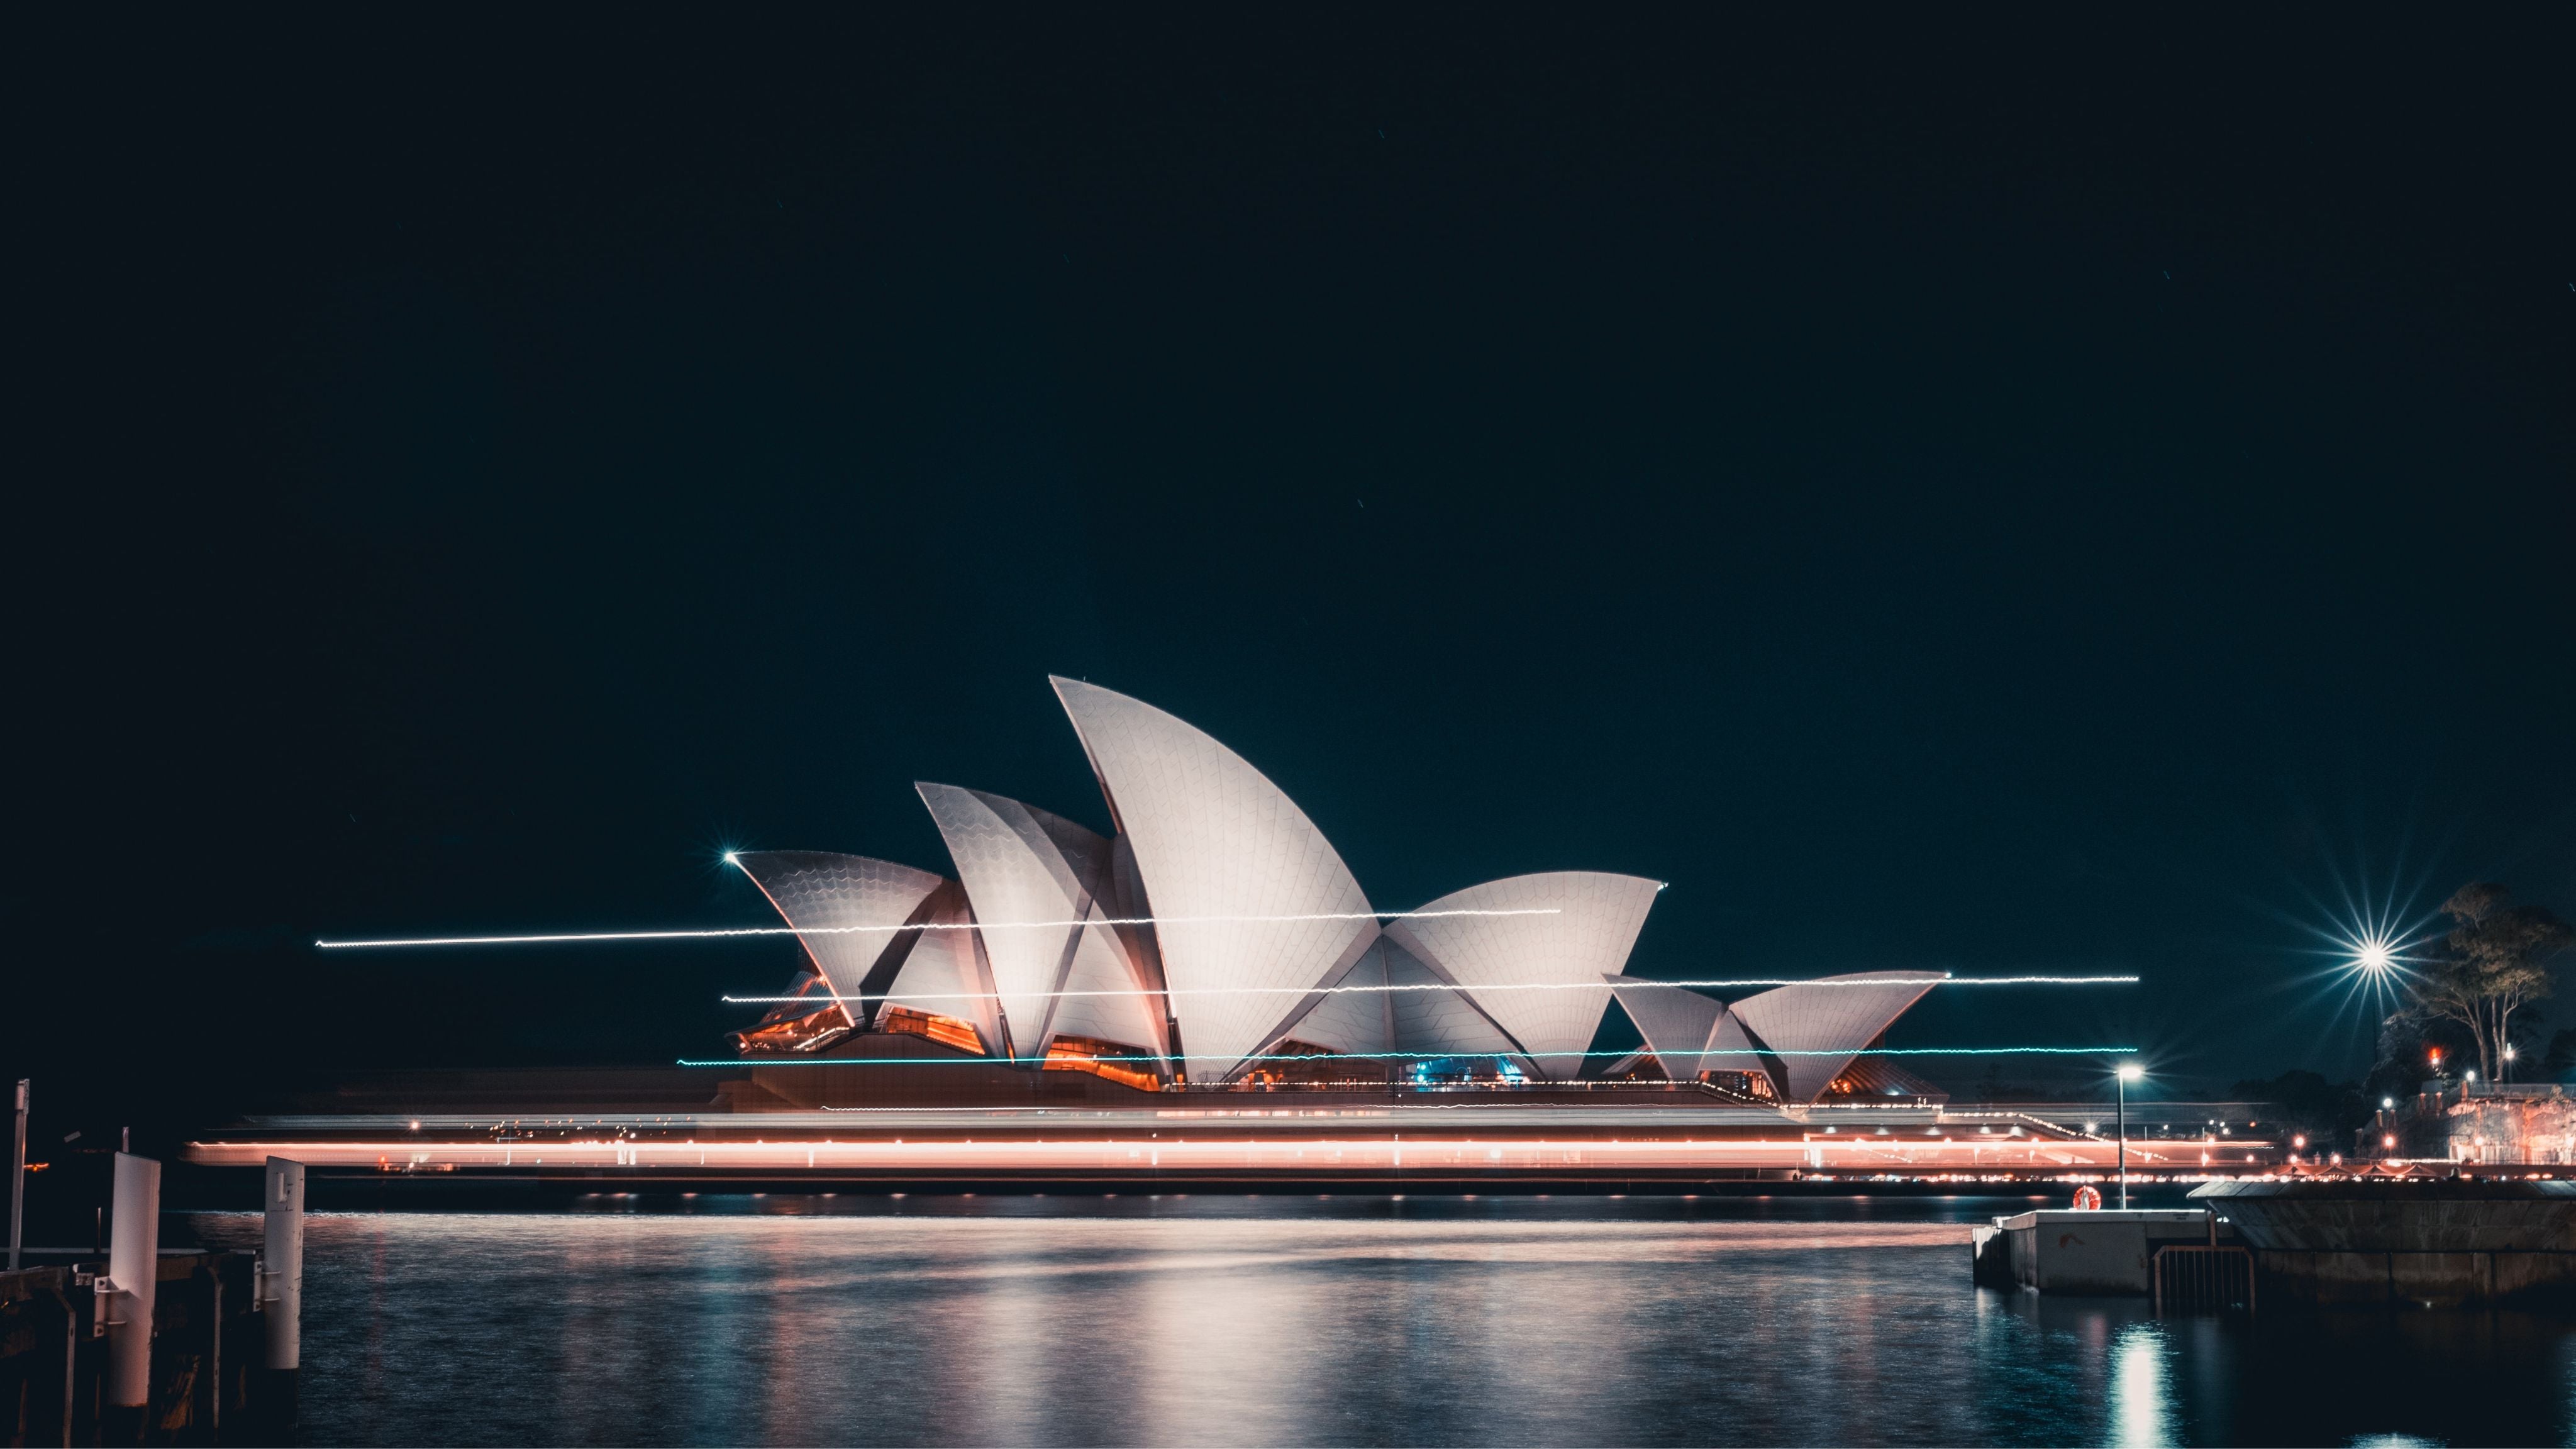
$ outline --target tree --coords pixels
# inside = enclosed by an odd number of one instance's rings
[[[2576,1070],[2576,1028],[2562,1028],[2551,1036],[2543,1061],[2543,1070],[2553,1078],[2563,1078],[2572,1070]]]
[[[2382,1021],[2378,1035],[2375,1064],[2362,1083],[2365,1096],[2373,1102],[2382,1097],[2408,1098],[2416,1095],[2427,1076],[2438,1074],[2431,1069],[2431,1054],[2437,1050],[2444,1060],[2457,1063],[2475,1060],[2476,1048],[2468,1030],[2459,1023],[2436,1018],[2418,1001],[2410,998]]]
[[[2508,905],[2508,892],[2501,885],[2474,883],[2460,888],[2439,910],[2453,921],[2439,960],[2418,988],[2417,1004],[2429,1016],[2462,1024],[2475,1040],[2481,1072],[2494,1081],[2500,1052],[2508,1042],[2514,1013],[2552,994],[2547,961],[2576,939],[2576,932],[2541,907]]]
[[[2318,1142],[2350,1143],[2354,1132],[2369,1120],[2370,1110],[2359,1088],[2353,1083],[2332,1083],[2315,1071],[2295,1069],[2269,1080],[2239,1080],[2230,1089],[2231,1098],[2242,1101],[2272,1103],[2281,1108],[2288,1121]]]

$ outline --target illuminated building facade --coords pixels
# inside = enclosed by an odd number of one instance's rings
[[[1018,1070],[1079,1070],[1142,1090],[1189,1083],[1479,1080],[1560,1084],[1586,1077],[1587,1052],[1614,998],[1634,1017],[1664,1077],[1720,1081],[1752,1097],[1804,1103],[1832,1089],[1864,1045],[1940,977],[1904,972],[1768,991],[1733,1005],[1620,974],[1661,884],[1611,872],[1545,872],[1474,885],[1409,912],[1379,912],[1314,822],[1264,775],[1204,732],[1146,703],[1081,681],[1052,679],[1102,788],[1115,832],[1111,837],[1007,797],[936,783],[916,787],[951,855],[953,877],[862,857],[795,851],[742,852],[733,857],[796,932],[807,959],[787,998],[735,1042],[746,1058],[828,1055],[862,1032],[917,1037]]]

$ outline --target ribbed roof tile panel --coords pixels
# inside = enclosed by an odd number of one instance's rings
[[[1575,1078],[1612,994],[1604,976],[1620,972],[1661,886],[1643,878],[1596,872],[1547,872],[1489,882],[1442,897],[1389,924],[1387,934],[1467,991],[1481,1009],[1531,1053],[1534,1067],[1551,1079]],[[1440,915],[1467,911],[1520,912],[1525,914]]]
[[[899,1006],[974,1023],[987,1055],[1002,1054],[1001,1016],[987,964],[979,950],[975,931],[960,928],[971,920],[962,891],[950,882],[945,900],[933,900],[920,919],[949,929],[921,929],[892,981],[877,1016],[882,1019],[885,1008]]]
[[[738,853],[734,860],[788,922],[836,995],[857,998],[870,971],[893,944],[900,929],[943,882],[939,875],[883,860],[825,852],[763,851]]]
[[[1327,992],[1303,1015],[1288,1026],[1285,1037],[1341,1053],[1383,1053],[1393,1050],[1386,992],[1376,989],[1386,984],[1382,941],[1372,945],[1333,986],[1340,989]]]
[[[1789,1101],[1801,1105],[1814,1102],[1858,1053],[1943,978],[1943,972],[1882,971],[1843,974],[1766,991],[1736,1002],[1731,1011],[1771,1051],[1779,1054]]]
[[[1076,680],[1051,680],[1081,739],[1133,854],[1156,917],[1155,938],[1194,1079],[1227,1078],[1281,1026],[1298,993],[1320,986],[1358,956],[1378,933],[1366,897],[1335,851],[1301,810],[1260,772],[1202,731],[1141,701]]]
[[[1384,942],[1387,981],[1397,989],[1388,994],[1396,1028],[1394,1049],[1409,1054],[1471,1056],[1519,1056],[1519,1047],[1472,1003],[1466,994],[1443,982],[1429,967],[1393,941]]]
[[[1157,998],[1146,994],[1146,984],[1112,928],[1102,923],[1108,916],[1094,903],[1086,919],[1096,923],[1083,926],[1066,962],[1044,1030],[1048,1041],[1059,1035],[1073,1035],[1129,1046],[1151,1053],[1166,1053]]]
[[[1692,1074],[1714,1071],[1764,1073],[1769,1071],[1769,1065],[1748,1036],[1742,1023],[1730,1012],[1722,1012],[1710,1031],[1706,1050],[1699,1060],[1698,1070]],[[1788,1087],[1786,1082],[1775,1082],[1784,1095]]]
[[[1686,988],[1617,975],[1610,982],[1618,1000],[1645,1039],[1649,1052],[1656,1056],[1668,1077],[1676,1081],[1693,1081],[1704,1069],[1701,1057],[1726,1009],[1721,1002]]]
[[[1107,841],[1075,824],[1004,797],[942,784],[916,783],[917,790],[941,832],[973,908],[1014,1052],[1023,1057],[1039,1057],[1076,921],[1087,920],[1109,852]]]

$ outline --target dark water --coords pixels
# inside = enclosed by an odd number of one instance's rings
[[[1964,1225],[2018,1201],[1035,1199],[699,1199],[688,1213],[317,1216],[309,1223],[303,1404],[308,1439],[334,1443],[1606,1444],[2566,1442],[2576,1430],[2576,1323],[2511,1315],[2432,1314],[2158,1320],[2135,1302],[2039,1300],[1971,1288]],[[202,1218],[209,1242],[247,1242],[256,1218]]]

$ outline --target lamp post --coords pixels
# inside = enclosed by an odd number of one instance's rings
[[[2128,1083],[2142,1079],[2144,1070],[2134,1063],[2123,1063],[2116,1069],[2115,1078],[2117,1101],[2117,1153],[2119,1188],[2119,1208],[2124,1211],[2129,1208],[2126,1164],[2125,1089]]]

